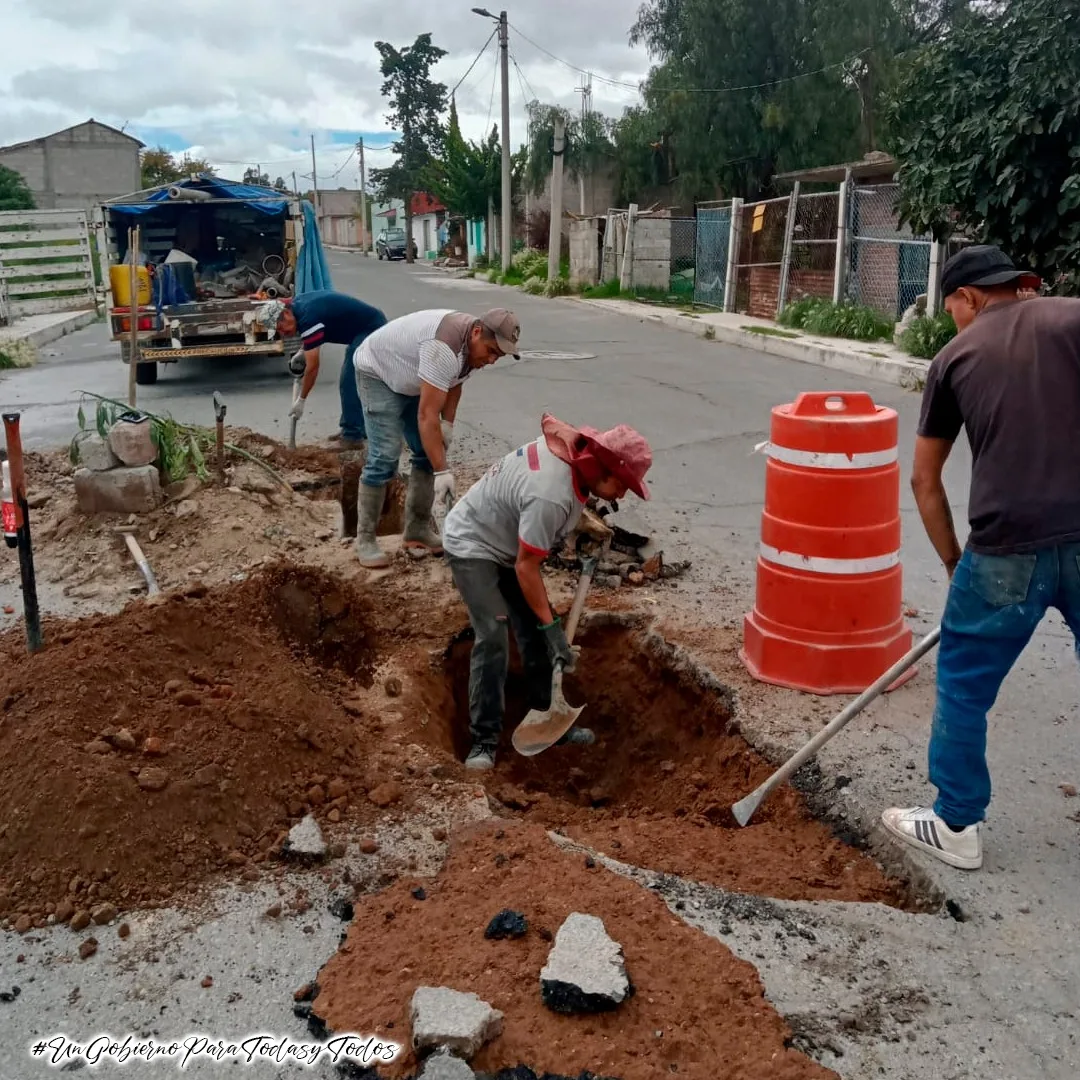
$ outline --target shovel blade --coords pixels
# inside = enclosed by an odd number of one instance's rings
[[[515,750],[524,757],[534,756],[551,747],[571,729],[584,709],[584,706],[575,708],[568,706],[564,709],[541,711],[532,709],[515,730],[512,736],[512,744]]]
[[[740,826],[745,827],[761,803],[763,794],[757,790],[731,806],[731,813]]]

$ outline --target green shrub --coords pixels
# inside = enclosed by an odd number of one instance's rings
[[[536,249],[524,248],[513,255],[511,261],[511,269],[519,274],[524,281],[534,276],[547,280],[547,254]]]
[[[937,354],[957,333],[955,322],[947,312],[943,311],[932,317],[922,317],[915,319],[900,336],[898,343],[903,350],[914,357],[932,360]]]
[[[781,325],[819,335],[866,341],[891,341],[896,324],[874,309],[863,305],[848,303],[835,304],[830,300],[818,297],[803,297],[785,307],[778,320]]]
[[[547,281],[543,287],[543,292],[546,297],[553,297],[570,295],[573,291],[568,279],[560,276],[553,281]]]
[[[582,290],[581,296],[586,299],[614,299],[620,297],[620,283],[618,278],[613,278],[594,286],[588,287]]]
[[[541,295],[544,291],[546,284],[545,280],[535,275],[534,275],[525,280],[521,287],[523,291],[531,295]]]

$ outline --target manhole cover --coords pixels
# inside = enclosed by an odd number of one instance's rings
[[[523,359],[566,360],[583,360],[596,358],[597,354],[550,350],[522,350],[519,355]]]

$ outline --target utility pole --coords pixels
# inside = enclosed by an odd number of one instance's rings
[[[295,171],[292,171],[293,191],[295,196],[299,197],[299,193],[297,179],[297,175]]]
[[[548,259],[548,282],[554,282],[559,274],[561,250],[561,229],[563,182],[563,159],[565,144],[565,124],[561,115],[555,115],[554,122],[553,157],[551,187],[551,211]]]
[[[363,137],[358,140],[358,146],[360,177],[360,200],[361,222],[361,252],[366,256],[368,250],[367,243],[367,215],[366,192],[366,176]]]
[[[314,136],[312,132],[311,137],[312,174],[313,186],[313,199],[317,220],[319,216],[319,203],[317,181],[316,162]]]
[[[592,78],[591,73],[587,76],[582,74],[582,84],[576,88],[576,92],[580,93],[582,97],[581,114],[581,138],[584,139],[586,135],[586,126],[588,117],[591,112],[592,84]],[[586,212],[584,163],[579,163],[579,212],[583,217]]]
[[[507,11],[500,11],[499,22],[499,34],[501,57],[501,82],[502,104],[501,141],[502,158],[501,167],[501,242],[502,268],[504,273],[510,268],[512,249],[511,233],[512,226],[511,174],[509,125],[510,117],[508,62],[508,22]]]

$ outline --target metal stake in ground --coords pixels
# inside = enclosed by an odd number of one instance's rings
[[[224,422],[226,414],[226,406],[219,393],[215,392],[213,397],[216,425],[216,452],[218,477],[220,483],[225,484],[224,447]]]
[[[789,778],[824,745],[871,702],[888,689],[894,682],[937,644],[940,637],[940,625],[918,643],[846,707],[801,749],[754,791],[731,807],[732,813],[740,827],[747,824],[762,801],[778,786]]]
[[[17,543],[19,555],[28,651],[32,653],[39,650],[43,645],[32,550],[29,516],[20,430],[20,413],[10,413],[3,416],[13,501],[15,508]]]

